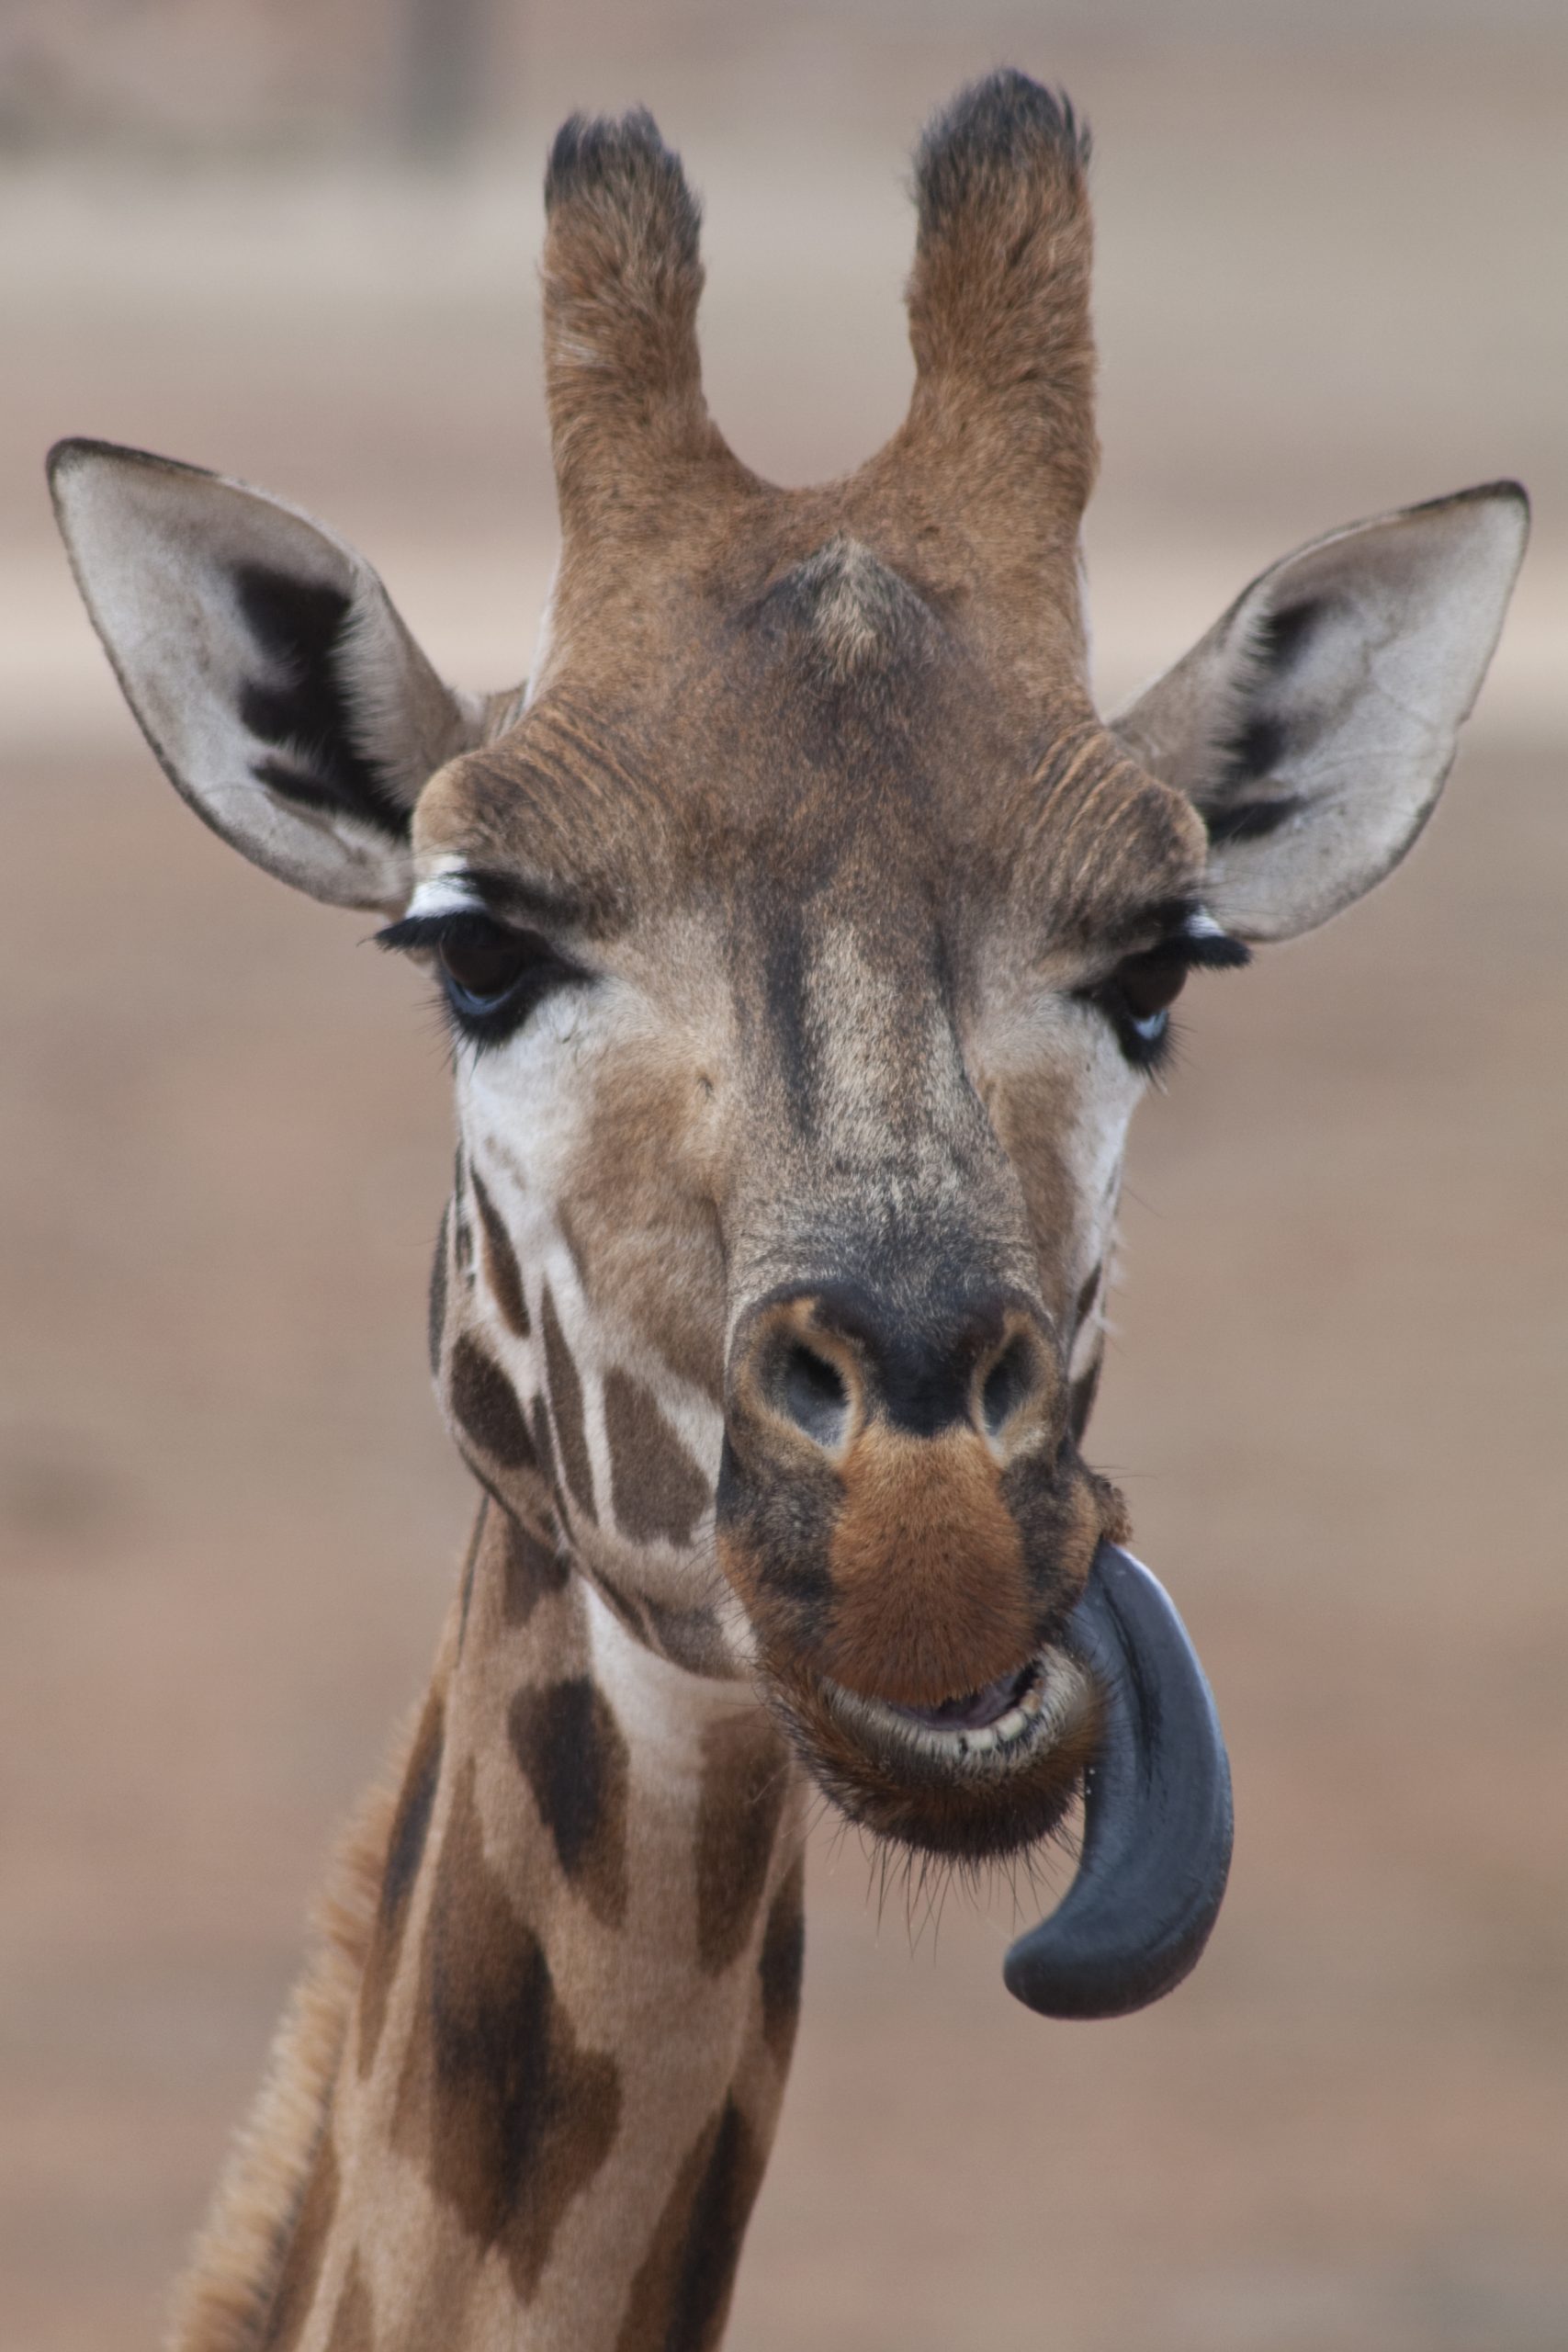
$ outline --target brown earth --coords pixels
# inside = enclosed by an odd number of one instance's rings
[[[1562,2352],[1568,2335],[1568,1581],[1562,1577],[1568,855],[1563,48],[1228,51],[1080,44],[1056,59],[1099,130],[1107,469],[1093,533],[1104,671],[1122,682],[1178,650],[1262,561],[1348,515],[1514,470],[1536,489],[1540,529],[1509,638],[1440,817],[1397,882],[1329,933],[1195,993],[1183,1069],[1137,1134],[1120,1339],[1093,1438],[1200,1640],[1230,1729],[1240,1821],[1234,1893],[1200,1974],[1157,2011],[1113,2027],[1047,2027],[1009,2001],[998,1973],[1010,1910],[951,1901],[911,1950],[899,1895],[878,1926],[857,1846],[817,1851],[803,2044],[731,2330],[739,2352],[1046,2345],[1061,2352]],[[35,467],[53,433],[84,429],[224,465],[321,510],[367,548],[441,661],[479,684],[520,670],[551,550],[528,277],[546,98],[628,95],[586,54],[544,81],[525,163],[428,187],[303,167],[288,179],[42,161],[9,175],[0,220],[8,352],[0,492],[0,719],[6,859],[0,1001],[0,2352],[151,2346],[162,2294],[259,2069],[325,1845],[432,1651],[468,1500],[424,1385],[420,1289],[448,1166],[443,1051],[413,981],[357,944],[366,931],[253,875],[181,809],[121,717],[51,546]],[[849,463],[895,421],[906,377],[896,295],[908,245],[887,89],[868,78],[862,122],[818,61],[764,98],[756,77],[650,85],[710,196],[714,400],[748,458],[791,479]]]

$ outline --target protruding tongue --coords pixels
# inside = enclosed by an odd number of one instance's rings
[[[1233,1830],[1230,1777],[1224,1738],[1206,1679],[1179,1615],[1156,1579],[1124,1550],[1102,1543],[1062,1645],[1088,1667],[1103,1694],[1106,1724],[1100,1750],[1085,1779],[1086,1815],[1082,1858],[1075,1882],[1056,1911],[1010,1946],[1003,1979],[1017,1998],[1044,2015],[1100,2018],[1129,2013],[1171,1991],[1197,1963],[1217,1917],[1227,1882]]]

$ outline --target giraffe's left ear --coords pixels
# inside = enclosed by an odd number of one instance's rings
[[[420,651],[370,566],[340,538],[285,503],[200,469],[95,441],[69,440],[50,453],[50,485],[78,584],[129,703],[170,780],[211,827],[259,865],[313,896],[334,903],[400,912],[412,887],[410,815],[422,786],[435,769],[484,735],[487,702],[446,687]]]
[[[1403,856],[1434,807],[1499,635],[1529,532],[1529,503],[1517,483],[1485,485],[1337,532],[1286,558],[1257,580],[1188,654],[1111,723],[1144,766],[1192,798],[1211,837],[1208,903],[1228,931],[1258,942],[1288,938],[1321,923],[1371,888]]]

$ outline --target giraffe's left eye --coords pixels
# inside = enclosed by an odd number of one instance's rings
[[[464,915],[456,920],[441,937],[436,953],[448,994],[459,1011],[484,1012],[497,1008],[527,976],[553,958],[548,944],[536,934],[506,929],[481,915]]]
[[[1138,1068],[1148,1069],[1156,1064],[1168,1040],[1169,1009],[1181,991],[1192,961],[1183,944],[1156,947],[1123,960],[1108,978],[1086,993],[1111,1019],[1125,1057]]]
[[[565,984],[583,981],[588,976],[537,933],[501,923],[481,911],[465,910],[447,914],[410,918],[378,934],[378,943],[387,948],[434,951],[447,1005],[458,1028],[477,1046],[498,1043],[518,1027],[546,996]]]

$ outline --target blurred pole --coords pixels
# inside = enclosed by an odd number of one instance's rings
[[[488,45],[488,0],[395,0],[401,17],[398,129],[401,148],[411,163],[446,169],[458,163],[474,143],[483,107],[485,54]]]

